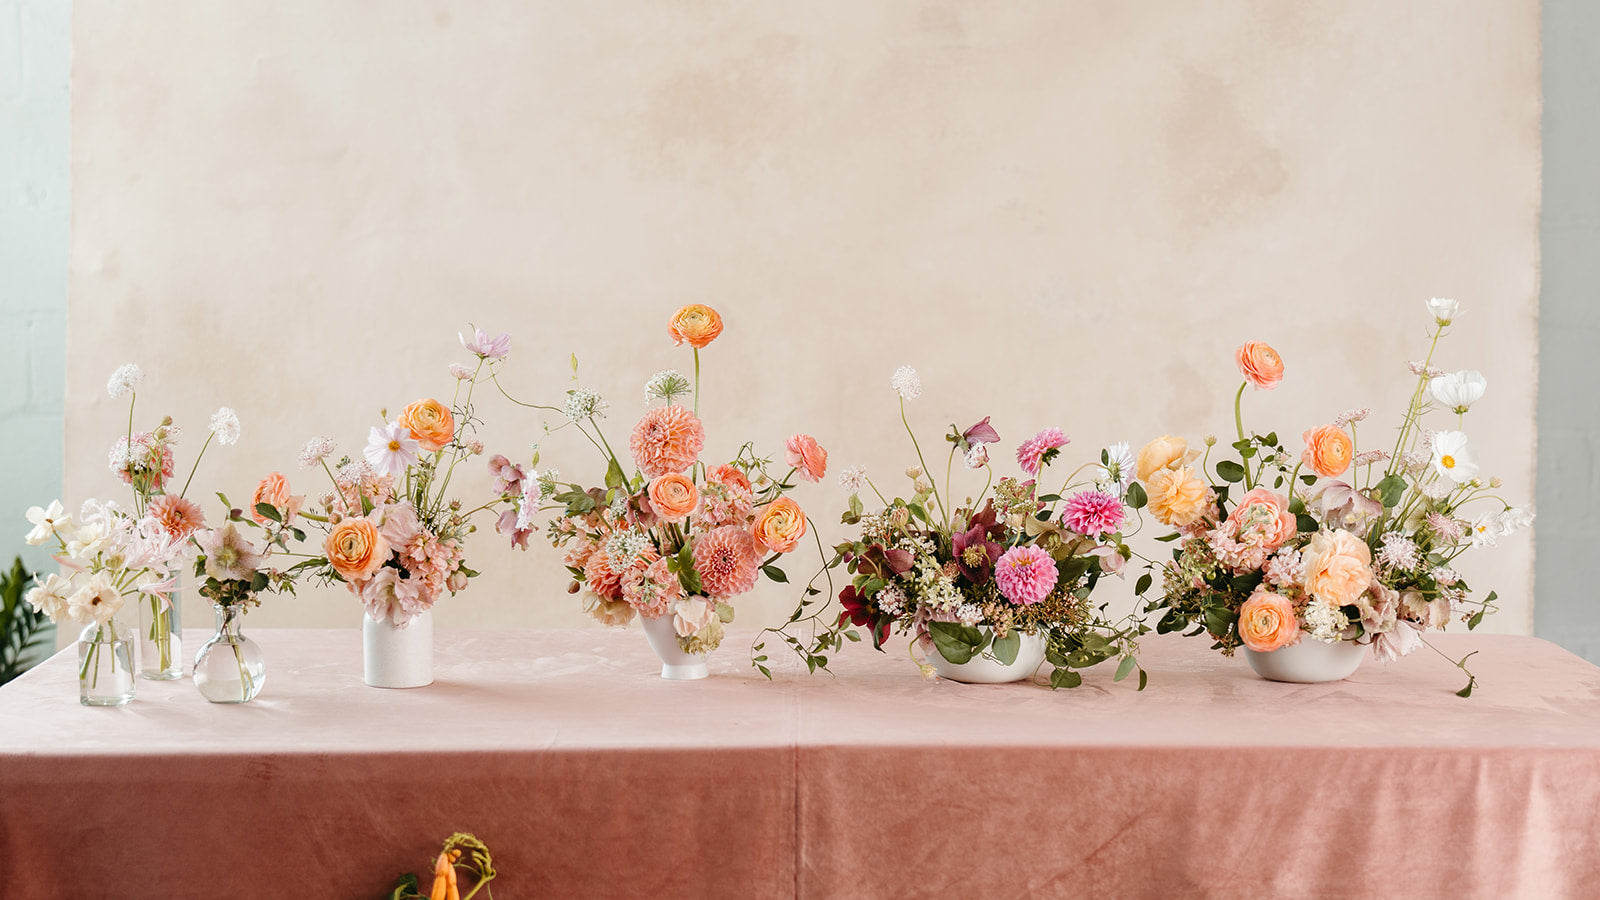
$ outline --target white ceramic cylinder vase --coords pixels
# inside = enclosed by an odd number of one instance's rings
[[[413,617],[405,626],[398,626],[389,618],[376,622],[369,616],[363,615],[364,679],[367,685],[382,688],[416,688],[433,683],[433,622],[430,610]]]
[[[1299,643],[1270,652],[1258,652],[1244,646],[1243,651],[1252,669],[1261,677],[1269,680],[1292,683],[1317,683],[1344,680],[1356,671],[1368,649],[1367,646],[1348,641],[1328,643],[1303,636]]]
[[[653,619],[641,617],[641,624],[650,646],[662,662],[661,677],[670,680],[695,680],[709,677],[704,654],[692,654],[682,651],[674,624],[675,615],[669,614]]]
[[[993,657],[991,649],[975,655],[966,663],[951,663],[935,647],[927,654],[928,660],[940,677],[964,683],[993,684],[1016,682],[1030,677],[1044,661],[1046,656],[1046,639],[1042,633],[1020,633],[1021,644],[1015,661],[1008,665]],[[987,626],[979,626],[986,636],[992,632]]]

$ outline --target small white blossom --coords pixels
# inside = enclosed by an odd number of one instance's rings
[[[116,399],[135,390],[143,377],[142,369],[136,364],[130,363],[121,366],[115,370],[108,380],[107,389],[111,398]]]
[[[46,509],[35,506],[28,509],[26,519],[35,526],[26,536],[25,543],[31,546],[39,546],[45,544],[49,538],[59,533],[64,535],[72,532],[74,526],[71,515],[67,513],[59,500],[53,500]]]
[[[1439,325],[1446,326],[1450,325],[1454,319],[1460,315],[1460,306],[1458,300],[1443,298],[1431,298],[1426,303],[1428,311],[1432,314]]]
[[[1458,414],[1465,414],[1486,392],[1486,380],[1482,374],[1475,370],[1465,370],[1435,377],[1430,380],[1428,387],[1430,395],[1443,406]]]
[[[1432,465],[1436,474],[1457,484],[1469,483],[1478,473],[1478,465],[1466,435],[1458,431],[1447,431],[1437,433],[1432,436]]]
[[[1332,603],[1322,599],[1312,599],[1306,606],[1303,616],[1307,632],[1314,639],[1327,643],[1335,643],[1339,641],[1343,632],[1349,627],[1349,622],[1343,611]]]
[[[1096,487],[1103,491],[1112,492],[1113,486],[1118,497],[1124,492],[1133,479],[1136,472],[1136,463],[1128,442],[1117,442],[1105,448],[1106,460],[1100,467],[1100,472],[1096,479]]]
[[[922,389],[920,378],[916,370],[909,366],[901,366],[896,370],[891,379],[891,386],[894,392],[903,399],[910,400],[915,399],[920,396]]]
[[[1453,586],[1460,581],[1459,573],[1447,566],[1440,566],[1433,569],[1430,574],[1437,584],[1442,587],[1448,587]]]
[[[1355,465],[1360,466],[1373,464],[1386,461],[1390,458],[1390,452],[1380,449],[1375,449],[1358,452],[1353,461]]]
[[[986,444],[980,441],[973,441],[964,457],[964,463],[967,469],[980,469],[989,464],[989,455]]]
[[[1501,512],[1497,517],[1497,529],[1500,537],[1511,536],[1521,529],[1531,526],[1534,519],[1533,513],[1522,507],[1511,507]]]
[[[317,436],[309,440],[301,452],[298,459],[301,466],[307,468],[316,466],[336,450],[337,444],[331,437],[323,436]]]
[[[1422,361],[1416,360],[1408,362],[1408,366],[1412,374],[1420,376],[1425,375],[1431,378],[1444,374],[1443,370],[1437,367],[1431,366]]]
[[[678,397],[687,396],[692,392],[692,385],[687,378],[675,370],[667,369],[656,373],[645,383],[645,402],[651,402],[658,399],[673,403]]]
[[[878,592],[875,596],[876,604],[883,613],[892,616],[897,616],[904,612],[907,603],[907,599],[905,594],[898,585],[890,584]]]
[[[866,468],[862,466],[852,466],[846,468],[840,473],[839,480],[840,486],[851,494],[859,493],[866,484]]]
[[[1388,532],[1382,536],[1382,544],[1377,561],[1380,567],[1401,570],[1410,570],[1416,567],[1420,560],[1419,550],[1414,541],[1406,535],[1396,532]]]
[[[1470,542],[1472,547],[1491,547],[1496,546],[1500,528],[1497,514],[1484,514],[1474,519],[1470,526]]]
[[[448,368],[452,376],[459,380],[469,380],[473,378],[474,374],[472,369],[460,363],[451,363]]]
[[[1333,423],[1335,427],[1341,428],[1348,424],[1353,422],[1358,423],[1364,420],[1371,412],[1370,408],[1357,408],[1348,410],[1336,417]]]
[[[969,602],[961,604],[955,608],[954,615],[961,624],[969,626],[974,626],[980,623],[983,618],[982,608],[977,604]]]
[[[575,421],[591,418],[604,418],[607,405],[599,393],[591,389],[585,388],[577,388],[568,392],[568,397],[564,407],[564,412],[568,419]]]
[[[227,407],[221,407],[212,416],[210,422],[210,430],[223,445],[232,445],[238,441],[240,433],[240,423],[238,417],[232,409]]]

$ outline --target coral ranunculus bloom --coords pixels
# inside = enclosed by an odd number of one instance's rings
[[[1237,627],[1239,635],[1246,647],[1257,652],[1271,652],[1293,644],[1300,638],[1300,628],[1293,606],[1287,598],[1272,592],[1258,589],[1240,608]]]
[[[390,547],[373,523],[365,517],[357,516],[343,519],[335,526],[326,539],[324,549],[330,564],[346,581],[359,582],[371,577],[390,557]]]
[[[1341,475],[1349,468],[1353,454],[1353,442],[1343,429],[1330,425],[1325,425],[1303,432],[1303,439],[1306,445],[1302,455],[1302,461],[1320,476],[1332,478]]]
[[[699,492],[692,480],[680,473],[671,473],[655,479],[649,486],[649,499],[654,511],[663,519],[669,522],[680,522],[693,512],[699,503]]]
[[[1272,390],[1281,382],[1284,374],[1284,366],[1281,358],[1273,348],[1264,342],[1251,341],[1240,346],[1236,351],[1236,362],[1244,378],[1258,390]]]
[[[675,345],[687,342],[696,349],[703,349],[721,334],[723,325],[720,315],[711,307],[700,304],[689,304],[677,310],[669,321],[669,334],[673,339]]]
[[[407,406],[398,420],[401,425],[408,429],[423,448],[430,452],[438,451],[453,439],[455,427],[451,411],[435,399],[421,399]]]
[[[818,482],[826,475],[827,453],[811,435],[795,434],[788,439],[786,446],[786,462],[796,468],[805,480],[814,483]]]
[[[259,524],[265,524],[268,519],[255,509],[260,503],[266,503],[278,510],[281,522],[288,523],[300,510],[304,501],[304,496],[291,496],[289,484],[285,476],[276,471],[266,476],[257,486],[250,505],[249,514],[252,519]]]
[[[752,526],[753,536],[760,545],[774,552],[783,553],[792,551],[807,531],[806,517],[796,502],[786,497],[780,497],[761,509]]]

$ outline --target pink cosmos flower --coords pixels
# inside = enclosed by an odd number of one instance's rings
[[[458,338],[466,349],[483,359],[501,359],[508,355],[510,341],[510,337],[507,332],[491,338],[484,329],[475,329],[473,337],[469,339],[458,332]]]
[[[1030,605],[1041,601],[1053,591],[1058,579],[1058,571],[1052,558],[1043,550],[1034,546],[1015,547],[1003,554],[995,564],[995,578],[1002,595],[1018,605]]]
[[[1063,524],[1079,534],[1093,537],[1116,532],[1124,520],[1124,507],[1119,498],[1107,492],[1095,490],[1085,490],[1073,495],[1067,499],[1062,517]]]
[[[700,538],[694,546],[693,559],[705,593],[713,598],[726,599],[749,591],[755,584],[760,561],[760,552],[750,531],[735,524],[718,528]]]
[[[649,409],[636,425],[630,440],[630,448],[635,462],[648,478],[653,479],[668,474],[681,473],[694,463],[704,446],[704,433],[700,420],[691,412],[676,403]]]
[[[1052,451],[1067,444],[1069,440],[1059,428],[1050,427],[1043,430],[1022,444],[1015,454],[1020,466],[1031,475],[1037,476],[1049,457],[1053,458]]]

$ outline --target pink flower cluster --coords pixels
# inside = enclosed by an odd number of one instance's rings
[[[1029,605],[1042,601],[1053,591],[1060,576],[1053,560],[1042,548],[1030,545],[1015,547],[1007,551],[996,561],[994,572],[997,584],[1003,596],[1017,605]]]
[[[707,472],[707,482],[701,492],[700,522],[708,529],[713,529],[726,525],[748,523],[755,503],[752,486],[745,474],[733,466],[724,465]]]
[[[174,474],[174,458],[170,442],[151,432],[139,432],[132,435],[131,441],[125,436],[118,439],[110,454],[110,468],[124,484],[133,484],[136,478],[149,478],[148,490],[160,491]]]
[[[378,530],[392,552],[390,562],[397,565],[383,565],[368,579],[348,585],[360,598],[373,620],[389,619],[401,626],[431,607],[445,591],[455,592],[466,588],[467,576],[461,569],[464,549],[456,539],[441,539],[422,526],[410,501],[386,504],[382,509],[383,526]]]

